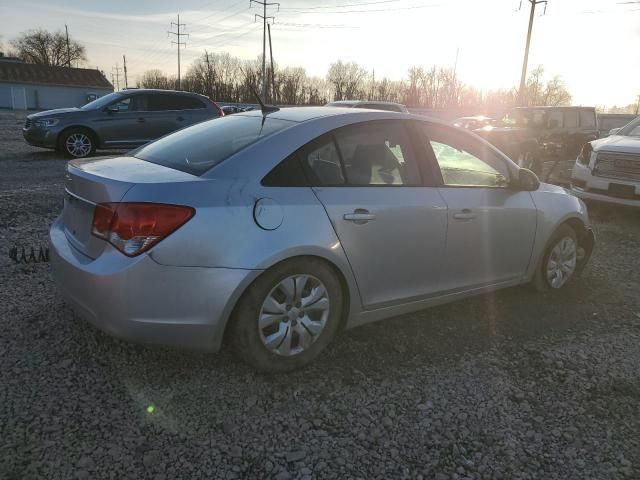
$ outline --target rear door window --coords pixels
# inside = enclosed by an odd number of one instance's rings
[[[171,111],[193,109],[200,109],[205,108],[203,102],[196,98],[183,95],[159,94],[150,94],[149,109],[152,111]]]
[[[580,126],[583,128],[596,128],[596,120],[594,112],[589,110],[580,110],[579,116],[580,118]]]
[[[577,128],[578,126],[578,112],[575,110],[568,110],[564,112],[564,128]]]
[[[389,186],[420,185],[421,181],[414,154],[409,138],[402,121],[374,121],[346,127],[336,131],[335,136],[339,151],[344,164],[347,184],[354,185]]]
[[[563,126],[563,115],[561,111],[555,110],[549,112],[547,120],[547,128],[551,129],[562,128]]]
[[[157,164],[196,175],[201,175],[214,166],[236,153],[259,140],[265,138],[294,124],[294,122],[267,117],[263,119],[262,115],[234,115],[204,122],[176,132],[164,137],[133,152],[134,157]]]

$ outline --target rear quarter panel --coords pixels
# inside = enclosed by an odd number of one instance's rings
[[[342,247],[323,207],[309,187],[264,187],[257,182],[244,179],[211,179],[207,181],[201,180],[176,184],[138,184],[129,191],[122,201],[140,201],[190,205],[196,209],[196,214],[190,221],[153,248],[150,253],[151,258],[161,264],[179,266],[231,268],[262,271],[286,259],[297,256],[315,256],[325,259],[337,268],[344,280],[349,291],[351,314],[359,313],[361,304],[356,282]],[[254,211],[257,200],[271,198],[272,209],[282,216],[282,223],[275,230],[265,230],[258,225],[254,218]]]

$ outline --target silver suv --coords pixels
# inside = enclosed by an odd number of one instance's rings
[[[181,128],[224,115],[219,106],[205,96],[188,92],[145,89],[132,89],[109,94],[78,108],[59,109],[40,112],[28,116],[23,129],[23,135],[28,144],[40,147],[54,148],[72,157],[85,157],[95,152],[96,148],[135,148]]]

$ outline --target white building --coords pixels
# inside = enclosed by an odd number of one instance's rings
[[[23,110],[45,110],[58,108],[79,107],[98,97],[113,92],[113,87],[100,70],[94,69],[55,67],[25,63],[18,59],[7,57],[0,57],[0,108]]]

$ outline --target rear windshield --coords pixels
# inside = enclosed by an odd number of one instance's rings
[[[293,124],[291,122],[257,115],[247,116],[235,115],[220,118],[201,123],[166,136],[133,152],[134,157],[150,162],[199,176],[222,161],[253,143]]]

